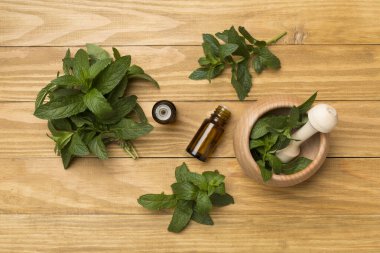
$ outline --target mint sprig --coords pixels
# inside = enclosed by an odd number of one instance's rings
[[[268,68],[275,69],[281,68],[281,63],[278,57],[271,52],[268,47],[276,42],[286,35],[285,32],[267,42],[255,39],[244,27],[240,26],[237,32],[233,25],[229,30],[225,30],[214,35],[208,34],[203,34],[203,45],[204,57],[199,58],[198,62],[200,67],[191,73],[189,78],[193,80],[199,80],[206,79],[210,82],[214,78],[220,75],[227,66],[231,66],[231,82],[238,96],[239,100],[244,100],[248,95],[252,86],[252,76],[249,70],[251,65],[257,74]],[[219,39],[226,44],[221,44],[218,39]]]
[[[102,159],[108,159],[106,145],[111,142],[118,142],[123,149],[134,159],[138,157],[132,141],[150,132],[153,128],[148,122],[142,109],[137,102],[137,97],[133,95],[129,96],[124,96],[128,86],[132,80],[137,78],[147,80],[159,87],[157,82],[140,67],[136,65],[131,65],[131,55],[121,56],[117,49],[113,47],[114,59],[102,48],[93,44],[86,44],[87,50],[79,49],[72,58],[69,48],[63,60],[63,76],[58,76],[38,93],[35,104],[35,110],[34,115],[39,118],[48,120],[48,126],[51,133],[50,138],[56,143],[55,152],[60,155],[65,169],[69,167],[71,160],[75,157],[93,154]],[[44,103],[48,96],[49,101]]]
[[[171,187],[174,194],[168,195],[162,194],[148,194],[140,196],[138,203],[147,209],[152,210],[158,210],[174,208],[174,212],[170,223],[168,229],[171,232],[179,233],[186,227],[191,220],[204,225],[214,225],[213,221],[210,215],[213,206],[223,207],[234,203],[233,197],[225,192],[225,186],[224,182],[225,176],[221,175],[218,171],[206,171],[201,174],[190,172],[186,164],[184,163],[177,167],[175,171],[176,183],[172,184]]]
[[[253,127],[251,132],[249,145],[254,158],[258,164],[264,182],[265,182],[271,179],[273,174],[282,174],[289,175],[300,171],[307,167],[313,160],[303,157],[298,157],[288,163],[283,164],[279,158],[275,155],[276,151],[284,148],[291,142],[291,133],[298,128],[303,126],[308,121],[307,112],[311,107],[316,98],[317,93],[314,93],[311,97],[298,107],[292,107],[287,115],[270,115],[260,118]]]

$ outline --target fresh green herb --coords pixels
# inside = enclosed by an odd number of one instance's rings
[[[294,130],[303,126],[308,121],[307,112],[311,107],[316,98],[317,93],[314,93],[311,97],[298,107],[292,107],[287,115],[270,115],[263,117],[257,121],[251,132],[249,145],[254,158],[259,166],[263,180],[266,181],[270,180],[273,174],[284,174],[289,175],[300,171],[307,167],[312,162],[310,159],[303,157],[298,157],[286,164],[282,163],[279,158],[275,155],[276,151],[284,148],[291,142],[291,134]]]
[[[286,32],[267,42],[265,41],[256,40],[244,27],[239,26],[238,31],[232,26],[229,30],[225,30],[214,35],[226,44],[222,44],[211,34],[203,34],[203,45],[204,57],[199,58],[198,62],[201,67],[190,73],[189,79],[198,80],[206,79],[210,82],[214,78],[221,74],[227,65],[230,65],[232,73],[231,82],[240,100],[244,100],[247,96],[252,86],[252,77],[249,70],[250,64],[258,75],[266,68],[277,69],[281,68],[281,64],[279,58],[272,53],[268,47],[276,42],[286,35]]]
[[[206,171],[201,174],[190,172],[186,164],[184,163],[177,167],[175,171],[176,183],[172,184],[171,186],[173,193],[172,195],[158,194],[148,194],[140,196],[138,203],[147,209],[152,210],[157,210],[174,208],[173,216],[168,228],[169,231],[177,233],[182,231],[188,224],[192,220],[198,223],[208,225],[214,225],[213,221],[209,213],[214,205],[220,207],[229,205],[234,203],[233,197],[225,192],[225,184],[224,182],[225,176],[221,175],[218,171]]]
[[[108,52],[96,45],[86,44],[87,50],[79,49],[73,58],[68,49],[63,60],[64,76],[58,76],[38,93],[35,104],[35,110],[34,115],[39,118],[48,120],[48,126],[51,133],[50,138],[56,142],[55,152],[60,155],[65,169],[69,167],[71,160],[77,156],[85,156],[91,153],[103,160],[108,158],[106,145],[111,142],[118,142],[123,149],[135,160],[138,156],[132,141],[150,132],[154,128],[148,123],[143,111],[137,102],[137,96],[124,96],[128,85],[132,79],[138,78],[150,81],[158,88],[158,84],[154,79],[144,72],[142,68],[136,65],[131,65],[131,55],[121,56],[117,49],[113,47],[114,61]],[[49,101],[44,103],[47,96]]]

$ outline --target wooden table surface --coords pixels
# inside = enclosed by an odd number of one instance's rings
[[[380,1],[341,0],[285,1],[267,0],[143,1],[0,0],[0,252],[261,252],[380,252]],[[138,95],[145,112],[149,114],[154,102],[161,99],[174,100],[178,110],[178,121],[172,126],[159,125],[149,118],[155,128],[151,134],[137,141],[136,146],[142,158],[136,161],[129,158],[116,146],[110,146],[110,159],[106,161],[90,158],[77,159],[68,170],[63,170],[60,159],[53,152],[53,143],[46,135],[46,122],[33,117],[34,100],[38,91],[54,78],[67,48],[77,49],[87,43],[96,43],[106,47],[117,46],[122,53],[132,54],[132,60],[159,81],[162,89],[158,90],[143,82],[136,83],[130,92]],[[278,94],[292,94],[306,100],[317,89],[319,93],[318,99],[336,106],[340,119],[339,125],[331,135],[331,148],[325,164],[317,174],[305,183],[289,188],[272,188],[261,186],[245,176],[236,161],[232,146],[233,128],[243,110],[259,99]],[[268,39],[286,30],[289,34],[272,48],[282,61],[282,70],[268,71],[254,78],[254,86],[246,102],[239,102],[230,83],[228,71],[210,84],[206,81],[193,81],[186,78],[197,65],[197,59],[201,54],[201,33],[215,33],[231,26],[244,26],[259,38]],[[166,229],[171,217],[171,212],[158,213],[147,211],[137,204],[136,200],[141,194],[168,192],[174,179],[174,168],[185,161],[193,171],[217,170],[226,175],[227,190],[235,197],[236,204],[212,211],[215,226],[206,226],[193,223],[181,234],[168,233]],[[213,157],[205,164],[186,155],[185,148],[200,123],[220,103],[231,108],[233,116],[223,139]]]

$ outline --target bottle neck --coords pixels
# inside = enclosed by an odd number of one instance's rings
[[[211,115],[210,120],[213,122],[222,126],[226,124],[226,123],[230,117],[231,116],[231,112],[224,106],[218,106],[215,110]]]

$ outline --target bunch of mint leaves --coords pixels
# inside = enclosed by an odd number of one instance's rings
[[[193,80],[199,80],[206,79],[210,82],[214,78],[221,74],[227,65],[230,65],[232,74],[231,82],[238,96],[239,100],[243,100],[247,97],[252,85],[252,76],[249,70],[251,64],[258,75],[266,68],[277,69],[281,68],[281,64],[279,58],[272,53],[268,47],[276,42],[286,35],[286,32],[268,41],[256,40],[244,27],[240,26],[237,32],[233,25],[229,30],[225,30],[215,34],[216,38],[211,34],[203,34],[203,43],[202,45],[205,56],[200,58],[198,62],[201,67],[197,69],[190,74],[189,78]],[[224,44],[220,43],[217,38],[224,42]]]
[[[186,227],[191,220],[204,225],[214,225],[213,221],[209,213],[213,206],[220,207],[235,203],[233,197],[225,192],[225,184],[224,182],[225,176],[221,175],[218,171],[206,171],[201,174],[190,172],[186,164],[184,163],[177,167],[175,171],[176,183],[172,184],[171,186],[173,193],[172,195],[158,194],[149,194],[143,195],[138,199],[138,203],[147,209],[152,210],[158,210],[174,208],[174,212],[170,223],[168,229],[171,232],[179,233]]]
[[[138,156],[132,141],[137,138],[150,132],[153,128],[148,122],[143,110],[138,103],[136,95],[124,96],[131,80],[137,78],[149,81],[159,88],[158,84],[153,78],[146,74],[142,68],[136,65],[131,65],[131,55],[121,56],[117,49],[113,48],[114,59],[102,48],[93,44],[86,44],[87,51],[80,48],[72,58],[69,48],[63,60],[63,67],[64,75],[60,76],[58,71],[57,78],[52,81],[38,93],[35,103],[35,110],[34,115],[39,118],[48,120],[48,127],[51,133],[50,137],[55,143],[55,152],[60,155],[65,169],[67,169],[73,158],[93,154],[101,159],[108,159],[106,145],[111,142],[118,142],[123,149],[135,160]],[[49,101],[44,103],[47,96]]]
[[[280,150],[288,146],[291,140],[292,140],[291,135],[294,130],[303,126],[308,121],[307,112],[310,109],[316,98],[317,93],[314,93],[311,97],[298,107],[292,107],[288,115],[270,115],[260,118],[253,127],[250,137],[250,146],[251,152],[260,169],[263,181],[265,182],[271,179],[273,173],[290,175],[300,171],[307,167],[312,162],[310,159],[303,157],[298,157],[288,163],[283,164],[279,158],[275,155],[276,151]]]

